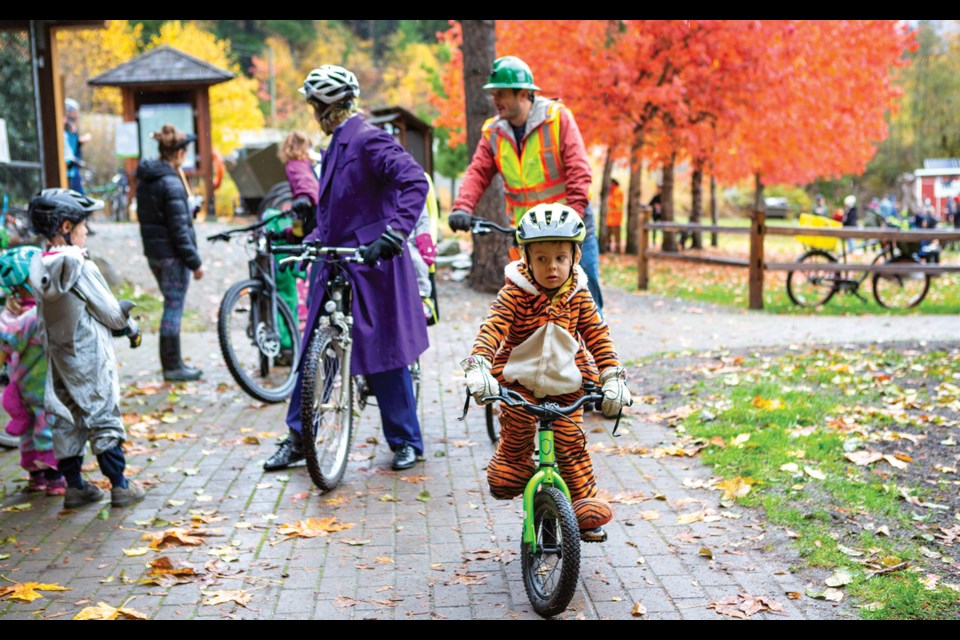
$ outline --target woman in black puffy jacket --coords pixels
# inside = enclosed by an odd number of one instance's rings
[[[193,278],[199,280],[204,274],[193,225],[194,208],[190,202],[185,178],[180,168],[185,158],[187,146],[196,140],[196,136],[179,131],[172,125],[166,123],[161,130],[151,135],[158,143],[160,159],[142,161],[137,170],[137,213],[146,258],[164,297],[164,306],[160,329],[160,356],[165,380],[172,381],[196,380],[202,376],[202,371],[184,364],[181,357],[180,332],[184,301],[192,272]]]

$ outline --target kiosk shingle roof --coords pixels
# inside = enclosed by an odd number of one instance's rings
[[[167,45],[161,45],[109,70],[98,75],[88,81],[89,86],[124,86],[154,84],[190,84],[215,85],[235,78],[234,74]]]

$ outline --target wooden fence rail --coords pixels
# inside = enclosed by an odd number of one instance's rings
[[[923,273],[931,275],[960,272],[960,265],[922,264],[853,264],[840,261],[833,263],[766,262],[764,255],[764,240],[766,236],[811,236],[901,242],[917,242],[937,240],[941,242],[960,242],[960,230],[902,230],[890,228],[845,228],[782,226],[766,226],[764,212],[758,211],[752,214],[750,227],[738,227],[670,222],[647,222],[647,211],[640,212],[640,232],[638,258],[638,288],[646,291],[649,287],[649,261],[660,259],[743,267],[748,269],[749,309],[763,309],[764,272],[771,271],[867,272],[885,274]],[[749,234],[749,258],[740,258],[666,252],[649,249],[648,233],[655,230],[665,232]]]

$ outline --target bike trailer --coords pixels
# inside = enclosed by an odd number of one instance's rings
[[[840,239],[835,237],[813,236],[805,236],[797,235],[796,239],[806,246],[819,249],[830,251],[836,250]],[[801,213],[799,217],[799,226],[804,227],[819,227],[842,228],[842,222],[821,216],[807,213]]]

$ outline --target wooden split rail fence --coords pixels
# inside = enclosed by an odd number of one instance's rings
[[[938,274],[960,272],[960,265],[922,264],[871,265],[839,262],[826,264],[821,263],[767,262],[764,256],[764,240],[766,236],[822,236],[843,239],[857,239],[902,242],[912,242],[938,240],[943,242],[960,242],[960,230],[902,230],[890,228],[779,226],[766,226],[764,211],[752,212],[750,227],[737,227],[669,222],[647,222],[647,211],[641,211],[638,256],[638,289],[647,290],[649,286],[649,260],[674,260],[748,268],[749,309],[762,309],[764,276],[765,271],[827,271],[840,272],[863,271],[891,274],[917,273]],[[655,230],[665,233],[707,233],[749,234],[749,255],[747,259],[680,252],[666,252],[649,248],[648,233]]]

